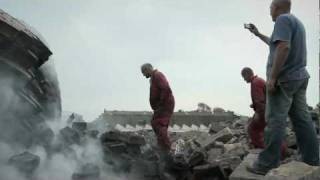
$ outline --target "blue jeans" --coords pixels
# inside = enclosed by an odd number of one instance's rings
[[[297,144],[301,153],[302,161],[310,165],[316,166],[319,165],[319,145],[314,125],[311,119],[310,112],[309,114],[306,99],[306,91],[308,84],[308,79],[303,79],[305,80],[291,81],[278,84],[275,93],[267,93],[266,116],[267,125],[265,129],[265,149],[259,154],[258,159],[255,163],[255,165],[263,169],[268,170],[278,167],[280,163],[280,147],[285,136],[285,132],[287,124],[286,121],[289,114],[297,140]]]

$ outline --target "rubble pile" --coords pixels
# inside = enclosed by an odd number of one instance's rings
[[[105,162],[113,166],[115,171],[121,172],[139,174],[141,179],[188,179],[195,178],[193,179],[213,178],[222,180],[227,178],[241,162],[243,158],[248,153],[248,149],[244,127],[247,121],[242,119],[235,122],[224,122],[216,126],[211,126],[210,134],[205,132],[196,131],[180,132],[176,132],[169,134],[173,141],[172,150],[168,156],[165,155],[157,148],[155,134],[151,131],[126,132],[114,131],[108,131],[101,135],[100,139],[105,156],[104,158]]]
[[[94,130],[87,130],[86,125],[83,124],[86,123],[82,121],[80,125],[77,121],[76,124],[72,123],[72,127],[67,126],[61,129],[57,135],[56,141],[43,147],[47,154],[49,159],[57,154],[61,154],[65,157],[69,157],[74,160],[78,161],[78,167],[74,171],[71,177],[65,179],[80,180],[100,180],[100,167],[92,162],[86,162],[84,156],[87,154],[77,154],[74,147],[72,146],[76,145],[78,147],[85,146],[89,141],[99,143],[97,136],[98,132]],[[14,155],[10,157],[7,164],[11,166],[17,170],[25,179],[37,179],[35,176],[35,172],[39,167],[41,160],[39,156],[26,151],[22,153]],[[45,134],[50,134],[50,137],[54,135],[50,128]]]
[[[27,178],[31,178],[35,170],[36,170],[40,163],[40,157],[36,155],[32,154],[28,152],[23,152],[23,153],[16,155],[13,156],[9,159],[8,164],[12,166],[18,170],[23,176]]]
[[[233,121],[220,122],[211,126],[209,133],[197,131],[179,132],[171,132],[170,137],[173,141],[172,149],[169,156],[166,156],[157,148],[155,135],[152,130],[147,131],[143,130],[135,132],[127,132],[113,131],[105,132],[100,138],[105,154],[106,162],[114,165],[115,170],[120,170],[129,174],[133,172],[141,179],[195,179],[199,180],[204,179],[213,179],[218,180],[231,179],[236,180],[245,179],[261,179],[265,176],[253,175],[246,170],[246,166],[254,160],[260,150],[256,149],[250,149],[246,131],[248,118],[240,118]],[[286,139],[288,146],[288,152],[281,164],[285,165],[299,159],[295,136],[294,132],[288,127]]]

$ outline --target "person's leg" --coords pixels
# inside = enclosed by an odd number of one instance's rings
[[[165,151],[169,152],[171,147],[171,143],[168,135],[168,126],[166,126],[160,125],[158,130],[159,130],[158,139],[159,146],[161,146]]]
[[[169,117],[154,117],[151,123],[151,124],[156,136],[157,136],[157,141],[160,148],[165,151],[169,151],[171,147],[171,143],[168,134],[168,123],[165,123]]]
[[[263,149],[264,147],[264,137],[263,139],[264,131],[264,126],[261,125],[261,122],[259,122],[251,121],[251,122],[248,127],[248,133],[251,143],[254,147],[255,148],[259,148]]]
[[[293,127],[294,132],[295,130],[297,140],[297,144],[300,150],[302,157],[302,161],[310,165],[319,165],[319,146],[316,133],[315,128],[310,115],[306,101],[306,91],[308,83],[308,79],[304,81],[300,81],[295,84],[299,87],[297,91],[294,95],[293,98],[292,106],[289,112],[290,117]]]
[[[267,92],[266,115],[266,119],[267,123],[264,136],[265,136],[264,142],[265,144],[265,149],[259,154],[258,159],[255,163],[253,167],[255,167],[260,170],[266,172],[273,168],[278,167],[280,163],[281,151],[281,145],[283,142],[285,134],[286,121],[290,107],[292,102],[292,98],[289,93],[285,91],[281,88],[277,86],[277,90],[273,93]]]

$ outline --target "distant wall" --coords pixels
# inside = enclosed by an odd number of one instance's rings
[[[171,119],[170,125],[176,124],[178,125],[182,125],[184,124],[190,126],[193,124],[197,125],[204,124],[202,125],[207,125],[221,121],[232,121],[235,117],[234,113],[233,112],[229,112],[216,114],[209,113],[189,112],[191,113],[183,112],[176,112]],[[117,111],[107,111],[102,114],[97,121],[99,121],[99,125],[101,123],[108,123],[111,127],[116,125],[117,124],[123,125],[127,124],[135,126],[136,125],[143,125],[150,124],[151,119],[152,117],[152,113],[150,112],[139,112]]]

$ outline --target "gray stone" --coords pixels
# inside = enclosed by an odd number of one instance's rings
[[[195,151],[191,154],[188,162],[191,167],[198,165],[202,163],[207,159],[208,155],[205,151],[198,150],[200,151]]]
[[[216,124],[211,124],[211,126],[209,130],[209,133],[212,134],[218,133],[220,131],[226,127],[224,126],[223,125],[219,123],[214,123]]]
[[[229,180],[261,180],[264,176],[251,173],[247,171],[247,166],[253,163],[257,158],[257,155],[259,154],[248,154],[244,159],[240,165],[233,171],[229,178]]]
[[[297,145],[295,133],[291,132],[287,135],[286,140],[287,146],[290,148],[296,148]]]
[[[213,178],[224,179],[226,179],[226,175],[223,170],[218,164],[210,163],[211,164],[206,164],[197,166],[193,168],[193,172],[194,172],[195,179],[203,179],[203,177],[207,177],[209,176]]]
[[[72,129],[74,129],[78,131],[78,132],[82,132],[82,133],[87,130],[87,123],[85,122],[73,122],[72,125]]]
[[[209,162],[215,162],[216,159],[223,154],[223,149],[219,148],[215,148],[211,149],[207,152],[208,156],[207,162],[208,161]]]
[[[241,164],[242,160],[239,158],[241,157],[235,156],[222,156],[215,160],[215,162],[219,164],[220,167],[226,171],[230,170],[229,171],[231,172],[233,171]]]
[[[320,180],[320,167],[310,166],[304,163],[295,161],[293,161],[286,164],[284,164],[277,168],[272,170],[265,176],[264,180]]]
[[[217,142],[220,142],[225,143],[229,141],[233,138],[233,134],[230,128],[227,127],[222,130],[218,132],[218,133],[211,136],[208,135],[206,139],[203,141],[198,143],[204,148],[204,149],[208,151],[209,150],[212,148],[216,147],[220,147],[224,145],[220,143]]]
[[[248,150],[246,146],[244,144],[240,143],[236,143],[234,144],[225,144],[224,147],[224,154],[226,154],[234,156],[240,156],[238,157],[242,158],[246,155],[248,154]]]
[[[217,141],[224,142],[222,143],[227,143],[228,141],[232,139],[233,135],[233,134],[230,128],[227,127],[225,128],[217,133],[217,134],[214,135],[214,139]]]
[[[16,155],[15,155],[10,158],[8,163],[13,166],[20,172],[26,176],[31,176],[40,163],[40,157],[36,155],[32,154],[28,152],[24,152],[24,153]]]
[[[75,130],[69,127],[66,127],[60,130],[60,134],[63,140],[68,144],[80,144],[80,137],[79,133]]]
[[[102,134],[100,138],[101,142],[116,141],[124,142],[128,144],[144,145],[146,142],[143,136],[137,134],[131,133],[126,133],[118,131],[110,131],[103,134]]]
[[[100,178],[100,169],[97,165],[90,163],[86,163],[88,164],[85,164],[78,169],[76,173],[73,173],[72,178],[72,180],[99,180]]]
[[[108,144],[106,145],[112,152],[120,154],[123,153],[127,153],[127,147],[125,143],[114,143],[112,144]]]

